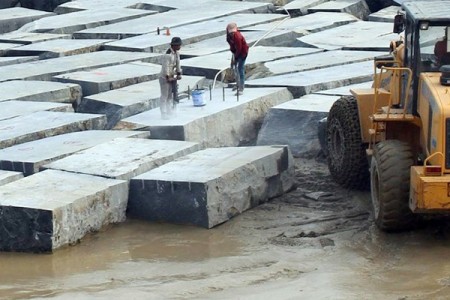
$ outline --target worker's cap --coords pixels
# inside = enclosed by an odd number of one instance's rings
[[[180,37],[173,37],[171,41],[171,45],[176,45],[174,46],[182,45],[182,41]]]

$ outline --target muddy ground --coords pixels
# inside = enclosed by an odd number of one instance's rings
[[[244,213],[228,222],[210,230],[195,227],[148,223],[136,220],[131,220],[85,238],[80,244],[62,249],[51,255],[0,253],[0,299],[260,299],[447,299],[450,291],[450,239],[448,235],[448,219],[442,218],[424,222],[419,229],[404,233],[384,234],[374,227],[371,218],[370,193],[344,190],[332,182],[323,157],[296,159],[298,189]]]

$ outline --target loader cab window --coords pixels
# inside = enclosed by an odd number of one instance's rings
[[[433,26],[428,24],[424,22],[423,25],[421,24],[419,32],[419,45],[420,57],[419,72],[438,72],[440,67],[445,60],[445,58],[447,55],[447,47],[448,41],[447,36],[448,28],[445,26]]]

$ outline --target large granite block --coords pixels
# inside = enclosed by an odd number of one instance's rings
[[[26,62],[35,61],[39,59],[39,57],[37,56],[21,56],[17,57],[0,57],[0,67],[8,65],[17,64]]]
[[[87,96],[139,83],[152,80],[159,78],[159,74],[161,70],[161,66],[156,64],[137,62],[135,63],[128,63],[85,71],[80,71],[71,73],[67,73],[53,77],[53,80],[60,82],[71,83],[80,85],[82,88],[83,96]]]
[[[125,21],[157,13],[153,11],[124,8],[111,8],[105,7],[101,9],[85,11],[81,11],[63,15],[57,15],[48,17],[43,20],[38,20],[28,23],[19,30],[26,32],[57,33],[55,34],[71,34],[77,31],[85,29],[113,23]]]
[[[0,121],[0,149],[27,142],[61,134],[71,132],[95,129],[103,129],[106,125],[106,117],[102,115],[56,112],[43,111]]]
[[[40,56],[41,59],[45,59],[80,54],[93,52],[101,50],[103,46],[103,44],[108,42],[111,40],[99,40],[93,39],[89,40],[65,39],[53,39],[55,40],[44,41],[26,45],[16,47],[7,51],[7,56],[29,56],[31,55]]]
[[[46,169],[53,169],[77,173],[87,174],[109,178],[127,180],[173,160],[177,158],[191,153],[200,150],[200,145],[196,143],[180,141],[160,140],[154,140],[134,138],[118,138],[113,140],[76,153],[72,155],[42,166]]]
[[[72,106],[68,104],[64,104],[47,102],[39,102],[17,101],[13,100],[11,101],[0,101],[0,120],[4,120],[19,116],[21,116],[40,111],[49,111],[68,112],[72,112],[74,111]]]
[[[366,20],[370,12],[369,8],[365,0],[351,0],[341,1],[330,1],[308,8],[308,13],[321,12],[346,12],[353,15],[358,18],[362,20]]]
[[[36,10],[29,9],[20,7],[13,7],[11,8],[0,9],[0,33],[4,33],[11,32],[20,28],[28,23],[36,20],[54,15],[53,13]]]
[[[294,165],[292,156],[287,146],[260,146],[251,147],[211,148],[191,154],[131,179],[128,215],[152,221],[160,221],[173,223],[192,224],[207,228],[211,228],[228,220],[234,216],[284,193],[292,188],[294,183]]]
[[[63,246],[77,243],[88,233],[97,231],[106,225],[124,221],[128,197],[128,185],[126,181],[109,179],[99,177],[52,170],[47,170],[28,177],[0,186],[0,251],[50,252]]]
[[[102,143],[108,142],[116,138],[132,137],[139,138],[149,138],[149,131],[90,130],[87,131],[73,132],[50,137],[13,146],[4,149],[0,149],[0,169],[14,171],[19,171],[23,173],[27,176],[38,172],[41,166],[51,162],[65,157],[79,151],[90,148]]]
[[[46,41],[57,39],[71,39],[71,35],[67,34],[62,34],[40,33],[24,32],[18,31],[8,33],[0,35],[0,42],[8,43],[25,44],[29,44]]]
[[[310,94],[300,98],[289,101],[271,108],[265,118],[257,139],[256,145],[276,145],[283,144],[288,145],[295,157],[315,157],[321,148],[317,137],[318,125],[320,120],[328,115],[328,112],[332,105],[340,96],[331,96]]]
[[[152,139],[165,139],[197,142],[206,147],[237,146],[250,143],[256,138],[258,130],[269,108],[292,99],[291,93],[286,88],[275,88],[269,89],[262,88],[258,89],[247,89],[238,99],[230,89],[216,89],[204,93],[204,106],[194,106],[192,101],[180,102],[176,109],[176,116],[168,120],[161,119],[160,108],[153,109],[122,120],[114,127],[117,129],[150,130]]]
[[[107,124],[106,129],[112,128],[121,120],[130,116],[138,114],[153,108],[159,107],[160,90],[159,79],[132,85],[89,96],[83,98],[76,112],[105,114],[107,118]],[[178,81],[178,90],[180,97],[197,86],[203,86],[204,77],[192,76],[183,76],[182,80]]]
[[[150,53],[138,53],[115,51],[99,51],[97,52],[87,53],[69,56],[36,61],[15,65],[10,65],[2,67],[2,72],[0,72],[0,82],[14,80],[34,80],[51,81],[53,76],[65,73],[109,66],[134,61],[157,62],[160,58],[162,54]]]
[[[9,100],[32,101],[59,102],[62,103],[79,103],[82,95],[80,86],[75,84],[41,81],[35,81],[11,80],[13,81],[0,82],[0,90],[2,91],[0,95],[0,102]]]
[[[0,170],[0,186],[6,184],[20,179],[24,177],[23,173],[19,172],[9,171]]]

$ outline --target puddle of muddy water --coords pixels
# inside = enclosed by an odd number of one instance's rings
[[[122,224],[113,226],[102,232],[90,235],[83,239],[80,244],[57,250],[52,254],[0,253],[0,286],[17,285],[35,280],[61,277],[106,269],[113,264],[131,261],[162,262],[166,261],[181,262],[192,262],[225,256],[231,256],[239,254],[242,249],[242,243],[237,239],[228,235],[225,230],[227,226],[221,226],[211,230],[190,226],[181,226],[166,224],[152,224],[142,221],[128,221]],[[3,295],[0,288],[0,297]]]

